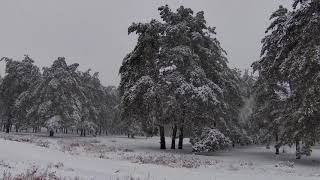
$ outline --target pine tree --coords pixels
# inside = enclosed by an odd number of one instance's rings
[[[310,148],[315,142],[319,140],[319,122],[316,120],[319,115],[319,96],[317,95],[319,90],[319,51],[319,35],[320,31],[319,26],[320,18],[319,13],[320,2],[317,0],[296,0],[293,5],[295,10],[288,12],[285,8],[281,7],[271,17],[274,21],[268,29],[271,33],[267,35],[263,42],[262,59],[253,65],[259,72],[260,77],[271,89],[272,95],[279,88],[287,87],[288,96],[285,103],[287,105],[282,107],[283,112],[281,118],[284,129],[281,133],[281,144],[296,144],[297,150],[297,158],[301,158],[300,149],[300,143],[303,142],[304,154],[310,155]]]
[[[83,89],[84,94],[87,100],[84,105],[88,110],[88,119],[94,123],[92,127],[87,128],[94,130],[97,135],[98,133],[101,135],[103,128],[106,132],[111,123],[111,122],[115,115],[114,108],[118,105],[118,101],[117,97],[118,95],[117,90],[113,87],[104,87],[101,83],[99,79],[98,73],[94,73],[92,76],[90,73],[90,69],[85,72],[79,72],[81,81],[81,86]],[[95,125],[100,128],[94,127]]]
[[[0,94],[3,105],[4,115],[5,120],[4,124],[7,133],[9,133],[12,125],[15,125],[16,129],[23,125],[24,118],[18,115],[20,114],[15,112],[15,104],[18,97],[23,93],[28,90],[29,87],[33,85],[34,82],[38,81],[40,77],[40,73],[39,68],[35,65],[33,60],[29,56],[25,56],[22,61],[16,61],[5,57],[5,58],[0,59],[6,62],[6,73],[4,77],[0,86]]]
[[[161,148],[165,149],[164,126],[167,125],[173,127],[172,140],[172,148],[175,149],[175,137],[179,128],[179,143],[178,148],[181,149],[183,144],[184,132],[186,129],[194,135],[201,134],[201,129],[205,126],[212,127],[217,126],[225,129],[225,133],[230,128],[231,122],[237,115],[237,110],[234,111],[232,118],[226,116],[227,109],[231,107],[226,107],[227,96],[236,91],[234,97],[241,102],[240,94],[237,90],[236,80],[233,80],[233,72],[228,68],[224,50],[221,47],[219,42],[215,37],[215,29],[206,25],[203,12],[199,12],[194,15],[192,10],[181,6],[176,12],[172,12],[168,6],[162,6],[159,9],[163,23],[153,20],[149,23],[135,23],[129,27],[129,33],[136,32],[139,38],[135,48],[124,60],[120,72],[121,76],[120,91],[122,115],[123,121],[128,122],[128,127],[147,125],[158,125],[160,130]],[[240,108],[241,103],[232,107],[236,109]],[[224,99],[223,92],[229,90]],[[224,125],[228,122],[228,128]],[[227,102],[231,105],[231,101]]]
[[[163,43],[161,48],[159,61],[160,69],[160,77],[165,88],[171,90],[171,92],[166,91],[166,95],[171,95],[170,101],[166,101],[172,104],[176,104],[176,108],[170,107],[177,116],[169,122],[178,125],[180,130],[179,141],[179,148],[182,148],[183,134],[185,127],[200,127],[207,125],[214,124],[213,117],[221,115],[221,108],[222,90],[216,83],[209,79],[204,68],[204,62],[213,63],[208,66],[213,66],[214,63],[218,63],[225,60],[222,54],[222,50],[217,40],[211,37],[215,35],[214,28],[208,27],[204,18],[204,12],[199,12],[194,15],[192,9],[181,7],[177,9],[177,12],[172,12],[168,6],[159,7],[161,17],[165,23],[166,30],[164,34],[166,34],[163,38]],[[170,116],[174,118],[173,114],[164,113]]]
[[[82,88],[79,75],[76,70],[79,65],[77,64],[67,65],[65,58],[59,58],[53,62],[52,66],[43,68],[43,74],[41,79],[34,84],[25,92],[20,95],[16,103],[16,109],[22,109],[27,112],[25,118],[29,120],[29,124],[33,124],[40,128],[46,125],[44,124],[55,124],[54,127],[68,128],[74,125],[82,130],[90,128],[91,124],[88,120],[89,114],[88,116],[89,111],[85,105],[88,100],[87,99]],[[53,128],[50,129],[50,135],[53,135]],[[55,119],[54,123],[52,121],[53,117],[60,117]]]

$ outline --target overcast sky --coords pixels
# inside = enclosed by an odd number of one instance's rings
[[[218,36],[223,48],[228,52],[228,56],[231,67],[237,67],[241,69],[249,68],[252,62],[258,59],[261,46],[260,42],[266,27],[269,23],[268,19],[271,12],[281,4],[289,6],[292,0],[27,0],[0,0],[0,55],[21,60],[25,54],[30,55],[40,67],[48,66],[58,57],[62,56],[67,58],[68,63],[79,62],[81,71],[89,68],[100,73],[100,79],[104,85],[118,85],[119,81],[118,70],[125,55],[133,49],[137,38],[133,35],[128,36],[127,29],[132,22],[146,22],[154,18],[159,18],[157,8],[162,5],[169,4],[173,9],[183,5],[197,11],[204,10],[208,25],[217,27]],[[0,63],[0,69],[2,76],[4,73],[4,63]]]

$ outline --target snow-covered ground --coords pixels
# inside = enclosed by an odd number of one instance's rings
[[[152,138],[148,138],[139,137],[135,139],[129,139],[125,137],[79,137],[75,135],[66,135],[50,138],[43,134],[29,134],[9,135],[0,133],[0,170],[6,174],[16,175],[28,171],[34,171],[51,173],[63,178],[72,179],[76,177],[81,179],[126,180],[132,179],[147,180],[193,180],[197,179],[206,180],[275,180],[320,180],[320,147],[315,147],[314,151],[311,157],[300,160],[295,160],[293,149],[286,148],[284,153],[279,156],[274,155],[273,149],[268,150],[264,147],[240,147],[223,152],[214,153],[203,155],[195,155],[191,153],[190,144],[186,141],[185,150],[169,150],[163,151],[158,149],[159,141],[157,137]]]

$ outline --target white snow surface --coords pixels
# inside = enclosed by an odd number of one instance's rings
[[[286,153],[281,153],[280,156],[275,156],[273,150],[258,146],[242,147],[238,147],[225,151],[208,154],[198,155],[192,154],[190,144],[185,140],[185,150],[167,150],[163,151],[158,149],[159,143],[159,137],[148,138],[138,137],[135,139],[129,139],[125,137],[118,136],[98,137],[79,137],[76,135],[57,135],[58,137],[50,138],[45,134],[25,134],[7,135],[0,132],[0,171],[14,175],[25,172],[28,169],[36,167],[43,170],[48,170],[56,173],[59,177],[72,178],[77,177],[81,179],[126,180],[132,178],[136,180],[193,180],[197,179],[206,180],[304,180],[320,180],[320,147],[316,146],[311,157],[305,157],[301,160],[294,160],[294,150],[288,147],[285,148]],[[169,137],[166,142],[169,143]],[[168,143],[166,147],[170,147]]]

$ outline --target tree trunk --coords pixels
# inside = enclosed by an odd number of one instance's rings
[[[171,149],[176,149],[175,141],[176,139],[177,129],[177,125],[175,124],[173,128],[172,139]]]
[[[84,128],[83,133],[84,138],[86,135],[86,130]]]
[[[80,136],[83,136],[83,129],[81,129],[80,132]]]
[[[6,133],[10,133],[10,122],[8,121],[6,125]]]
[[[165,134],[164,126],[159,126],[160,136],[160,149],[166,149]]]
[[[182,125],[180,128],[179,140],[178,149],[183,149],[183,141],[184,137],[183,130],[184,132],[183,127]]]
[[[55,136],[54,135],[54,130],[50,130],[49,135],[51,137]]]
[[[298,138],[296,141],[296,159],[301,159],[301,155],[300,142]]]
[[[278,143],[279,143],[278,131],[277,133],[276,131],[275,136],[276,146],[275,144],[276,151],[276,155],[279,155],[279,148],[280,148]]]

